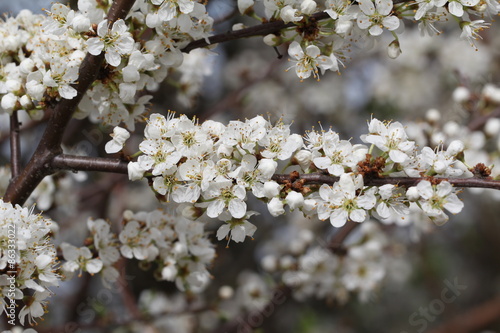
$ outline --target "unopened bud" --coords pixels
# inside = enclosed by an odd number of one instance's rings
[[[460,86],[454,90],[452,97],[453,95],[453,100],[458,103],[463,103],[467,102],[470,98],[471,95],[469,90],[466,87]]]
[[[496,136],[499,132],[500,134],[500,119],[498,118],[490,118],[486,123],[484,127],[484,130],[487,135],[492,136]]]
[[[316,9],[317,5],[315,1],[311,0],[303,0],[302,4],[301,5],[301,9],[300,11],[304,14],[309,15],[314,13]]]
[[[305,172],[310,167],[312,160],[312,153],[309,151],[304,150],[300,150],[295,154],[293,159],[292,160],[292,164],[299,165]]]
[[[232,287],[225,285],[227,286],[221,286],[218,292],[220,298],[223,299],[227,299],[231,298],[234,294],[234,290]]]
[[[389,44],[387,51],[388,55],[391,59],[396,59],[401,53],[400,45],[398,40],[396,39]]]
[[[428,122],[433,123],[437,123],[441,118],[441,112],[436,109],[430,109],[426,112],[426,116],[425,116]]]
[[[251,10],[254,5],[254,0],[238,0],[237,5],[238,3],[238,9],[242,15],[247,15],[251,13]]]
[[[267,34],[263,39],[264,43],[269,46],[277,46],[281,44],[281,39],[279,36],[272,34]]]
[[[482,95],[488,100],[494,103],[499,104],[500,104],[500,88],[492,84],[486,84],[483,89],[482,91]]]
[[[417,187],[413,186],[409,188],[408,189],[406,193],[407,197],[410,202],[414,202],[418,200],[420,197],[420,193],[419,195]]]
[[[465,148],[463,142],[462,142],[459,140],[455,140],[451,142],[448,147],[447,152],[450,156],[456,156],[460,153],[463,152],[464,148]]]
[[[242,23],[236,23],[238,24],[234,24],[232,27],[233,32],[234,31],[241,30],[245,28],[245,25]]]

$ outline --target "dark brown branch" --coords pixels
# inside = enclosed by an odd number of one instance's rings
[[[297,26],[303,21],[295,23],[293,22],[286,23],[280,20],[277,20],[246,28],[216,35],[209,37],[207,43],[206,39],[199,39],[188,44],[181,52],[189,52],[194,49],[201,48],[211,45],[234,40],[239,39],[257,36],[264,36],[272,33],[276,33],[284,29]],[[330,18],[330,16],[325,12],[317,12],[307,18],[318,21]],[[415,2],[412,0],[394,0],[393,4],[408,3]]]
[[[476,131],[481,129],[491,117],[492,118],[500,117],[500,106],[493,111],[491,113],[474,118],[467,126],[470,131]]]
[[[78,156],[61,154],[55,157],[49,166],[55,170],[88,171],[96,171],[128,174],[127,166],[128,162],[118,159]],[[333,185],[340,179],[336,177],[318,173],[311,174],[299,174],[298,178],[289,174],[275,174],[271,179],[281,184],[289,184],[294,181],[301,181],[302,185],[320,185],[324,184]],[[443,181],[447,181],[455,187],[466,188],[487,188],[500,190],[500,181],[496,180],[480,178],[433,178],[435,182]],[[416,186],[419,182],[429,178],[417,177],[386,177],[382,178],[370,178],[364,180],[364,186],[381,186],[387,184],[391,184],[404,187]]]
[[[55,157],[50,166],[55,170],[85,171],[96,171],[118,173],[123,174],[127,174],[128,172],[127,168],[128,162],[122,160],[116,159],[97,157],[78,156],[62,154]]]
[[[9,186],[5,195],[4,200],[16,204],[22,205],[44,177],[54,172],[51,166],[53,159],[62,153],[61,144],[64,132],[75,111],[77,106],[90,86],[95,81],[103,63],[104,55],[94,56],[87,54],[80,67],[79,74],[78,83],[72,86],[77,90],[77,96],[70,100],[62,99],[52,108],[52,113],[47,126],[40,142],[34,154],[26,167],[17,177],[13,178]],[[113,2],[108,14],[108,19],[110,23],[125,17],[133,5],[136,0],[118,0]]]
[[[20,133],[18,115],[17,111],[13,111],[13,112],[10,118],[10,140],[11,162],[11,167],[12,179],[18,176],[20,172],[21,166],[21,153],[19,131]]]
[[[204,38],[190,43],[181,51],[184,52],[188,52],[196,48],[200,48],[219,43],[256,36],[264,36],[268,34],[276,33],[283,29],[297,26],[297,24],[292,22],[287,23],[280,20],[278,21],[273,21],[250,27],[238,30],[212,36],[208,38],[208,44]],[[319,12],[312,15],[311,18],[318,20],[329,18],[328,14],[324,12]]]
[[[462,314],[458,315],[450,321],[443,324],[429,332],[432,333],[464,333],[475,332],[485,328],[490,325],[498,321],[500,317],[500,298],[498,295],[497,297],[477,306]]]
[[[351,232],[361,225],[361,223],[351,221],[347,221],[346,225],[340,228],[334,236],[329,241],[327,246],[330,251],[335,254],[339,255],[343,255],[347,254],[347,250],[344,246],[344,242]]]
[[[488,188],[500,190],[500,181],[490,179],[474,178],[433,178],[437,181],[447,181],[455,187],[472,188]],[[383,178],[377,178],[365,179],[364,184],[366,186],[381,186],[387,184],[391,184],[406,187],[416,186],[421,181],[428,178],[412,177],[385,177]],[[304,184],[318,184],[316,185],[327,184],[332,185],[340,179],[337,177],[315,173],[313,174],[301,174],[297,180],[304,180]],[[292,176],[285,174],[275,174],[271,179],[279,183],[290,183]]]

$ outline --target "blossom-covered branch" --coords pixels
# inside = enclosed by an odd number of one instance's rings
[[[5,200],[17,204],[23,204],[43,178],[54,171],[49,167],[53,159],[62,152],[61,143],[67,124],[71,120],[78,105],[87,90],[97,77],[100,71],[104,58],[103,54],[96,56],[88,54],[80,65],[78,80],[74,85],[76,92],[76,96],[71,99],[62,98],[51,108],[52,112],[45,131],[35,152],[31,159],[18,177],[14,178],[10,184],[4,197]],[[108,15],[109,22],[113,22],[121,18],[124,18],[133,5],[135,0],[118,0],[113,2]]]

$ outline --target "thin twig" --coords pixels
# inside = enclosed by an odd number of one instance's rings
[[[126,174],[128,173],[127,166],[128,162],[118,159],[116,159],[97,157],[77,156],[73,155],[60,154],[53,159],[51,166],[54,170],[85,171],[96,171]]]
[[[12,179],[18,176],[20,172],[21,168],[21,152],[19,132],[20,132],[20,124],[18,119],[18,115],[17,111],[13,111],[12,115],[10,117],[10,140],[11,162],[11,167]]]
[[[276,33],[284,29],[296,26],[298,25],[292,22],[288,23],[279,20],[277,21],[273,21],[242,29],[228,32],[212,36],[207,39],[199,39],[188,44],[182,51],[186,53],[196,48],[200,48],[219,43],[250,37],[266,35],[272,33]],[[319,12],[311,15],[311,19],[320,20],[329,18],[328,14],[324,12]]]
[[[297,25],[303,24],[302,21],[296,23],[292,22],[286,23],[280,20],[273,21],[264,23],[254,26],[242,29],[219,34],[212,36],[207,39],[203,38],[189,43],[184,49],[180,50],[187,53],[196,48],[202,48],[211,45],[234,40],[239,39],[257,36],[262,36],[273,33],[279,32],[284,29],[299,26]],[[308,16],[307,20],[321,20],[328,19],[331,17],[325,12],[318,12]],[[406,3],[414,3],[414,1],[404,0],[394,0],[393,4]]]

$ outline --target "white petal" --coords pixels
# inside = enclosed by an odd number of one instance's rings
[[[228,207],[229,211],[234,218],[242,218],[246,215],[247,206],[245,202],[239,199],[235,199],[231,200]]]
[[[366,211],[362,209],[356,209],[351,212],[350,212],[349,216],[352,221],[359,222],[363,222],[366,218]]]
[[[330,217],[330,223],[335,227],[340,227],[344,226],[346,222],[348,217],[348,213],[344,210],[340,209],[337,209],[333,211]]]
[[[115,51],[111,49],[107,49],[105,56],[106,61],[112,66],[116,67],[120,65],[121,61],[121,57],[118,52]]]
[[[216,236],[219,241],[223,239],[227,236],[230,231],[230,226],[227,222],[220,227],[219,228],[217,232]]]
[[[103,266],[103,262],[101,260],[97,259],[91,259],[93,260],[89,260],[86,264],[86,269],[88,273],[93,274],[97,273],[101,270]]]
[[[246,234],[245,228],[241,225],[238,225],[234,227],[231,232],[231,239],[235,242],[242,242],[245,240]]]
[[[444,204],[444,208],[453,214],[457,214],[460,213],[464,206],[463,202],[454,194],[452,194],[447,197],[446,198],[446,203]]]
[[[452,1],[448,3],[448,11],[453,15],[458,17],[462,17],[464,13],[463,7],[461,3],[457,1]]]

